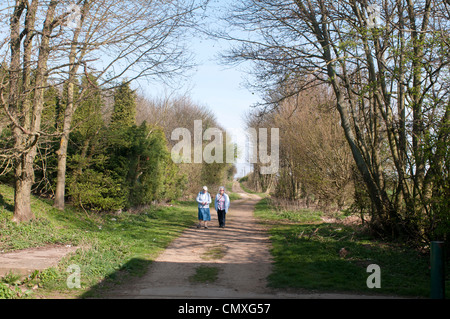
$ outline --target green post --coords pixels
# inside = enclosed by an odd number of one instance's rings
[[[445,299],[444,263],[444,258],[443,254],[444,248],[444,241],[432,241],[431,244],[431,299]]]

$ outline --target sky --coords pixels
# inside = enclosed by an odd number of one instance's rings
[[[246,142],[243,132],[246,126],[244,120],[244,115],[251,110],[251,106],[258,102],[259,98],[258,94],[252,92],[243,86],[244,78],[246,75],[242,67],[232,67],[221,65],[216,53],[226,45],[220,46],[216,43],[208,40],[199,41],[196,48],[197,56],[199,63],[198,69],[192,79],[193,88],[190,92],[193,100],[210,108],[216,116],[219,124],[234,135],[235,141],[241,149],[245,148]],[[250,165],[242,165],[245,160],[245,151],[243,151],[242,156],[238,161],[237,167],[238,171],[237,176],[243,176],[250,171]]]
[[[193,102],[199,105],[208,107],[215,115],[219,124],[228,131],[232,133],[235,142],[241,150],[242,157],[238,159],[237,168],[238,172],[237,177],[243,176],[250,172],[251,166],[245,162],[245,149],[246,141],[244,133],[245,128],[244,115],[252,109],[251,106],[261,101],[258,93],[252,92],[243,85],[248,74],[244,71],[244,66],[227,66],[220,62],[219,54],[228,48],[229,44],[224,40],[219,40],[207,39],[199,34],[199,38],[193,38],[190,42],[190,49],[193,53],[194,61],[197,65],[192,75],[183,87],[176,89],[182,94],[186,92]],[[157,87],[152,83],[152,91],[151,95],[155,97],[164,96],[170,89],[163,86]],[[228,0],[221,0],[220,3],[222,4]]]

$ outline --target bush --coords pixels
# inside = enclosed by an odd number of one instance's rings
[[[80,177],[74,182],[70,183],[69,194],[72,198],[74,204],[81,206],[82,208],[100,211],[114,211],[123,208],[125,203],[125,197],[120,184],[117,180],[105,173],[99,172],[92,169],[86,169]]]

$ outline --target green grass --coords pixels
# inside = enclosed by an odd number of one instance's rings
[[[268,193],[258,192],[254,191],[246,186],[245,181],[240,181],[240,185],[242,189],[246,192],[251,194],[255,194],[263,198],[267,197],[268,195]]]
[[[233,183],[234,182],[230,181],[226,183],[226,193],[229,195],[230,201],[237,200],[241,199],[241,197],[238,193],[232,192],[232,187]]]
[[[266,197],[257,203],[255,207],[255,214],[260,218],[266,221],[280,221],[282,220],[291,222],[312,223],[322,222],[321,216],[323,215],[321,211],[317,211],[308,209],[304,209],[297,211],[293,211],[281,210],[277,208],[270,206],[270,198]]]
[[[200,266],[196,268],[196,273],[193,275],[189,277],[190,282],[195,283],[211,283],[215,282],[218,278],[218,275],[220,270],[218,267],[206,266]]]
[[[81,247],[75,253],[64,259],[56,267],[34,274],[34,279],[27,278],[18,284],[29,288],[38,284],[39,288],[30,295],[26,293],[26,297],[59,294],[80,297],[98,296],[109,283],[119,283],[129,276],[139,276],[144,274],[148,264],[186,228],[194,224],[196,219],[197,205],[193,202],[176,202],[172,205],[154,206],[139,214],[132,214],[125,212],[119,215],[92,213],[88,215],[83,211],[69,207],[63,212],[54,209],[51,202],[36,198],[32,199],[32,209],[36,216],[36,220],[18,225],[10,221],[13,215],[13,189],[4,185],[0,185],[0,251],[4,252],[56,244]],[[81,267],[81,289],[68,289],[66,282],[68,275],[66,268],[73,263]],[[0,283],[0,298],[9,296],[5,293],[1,294],[5,287],[5,283]]]
[[[226,193],[229,195],[230,201],[237,200],[241,199],[241,196],[237,193],[229,191]]]
[[[222,245],[218,245],[208,248],[201,256],[201,258],[205,260],[213,260],[222,259],[226,254],[226,247]]]
[[[430,297],[429,255],[400,244],[378,242],[373,239],[363,230],[354,226],[348,226],[320,222],[318,218],[320,212],[309,212],[305,210],[288,214],[279,213],[266,198],[256,204],[255,215],[270,228],[272,247],[271,252],[274,258],[274,271],[269,277],[269,285],[276,288],[287,288],[326,292],[350,292],[364,294],[380,294],[416,297]],[[369,289],[366,284],[366,280],[371,273],[366,272],[369,264],[376,264],[380,266],[381,272],[381,289]],[[450,296],[450,287],[448,279],[446,285],[447,297]],[[348,252],[345,257],[339,253],[343,247]]]

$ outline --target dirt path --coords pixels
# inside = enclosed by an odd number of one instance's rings
[[[20,275],[26,275],[35,270],[43,270],[53,266],[56,266],[63,257],[75,251],[78,247],[73,247],[69,245],[66,246],[50,245],[49,246],[27,249],[5,253],[0,253],[0,276],[3,276],[11,272]]]
[[[165,250],[151,265],[147,274],[138,280],[110,293],[110,297],[137,298],[243,298],[271,297],[271,293],[266,287],[266,279],[271,271],[272,264],[269,248],[270,243],[267,234],[256,222],[253,216],[254,205],[261,199],[257,196],[244,193],[237,182],[233,187],[233,191],[240,193],[242,199],[234,201],[227,215],[225,229],[219,229],[215,209],[211,209],[212,220],[208,229],[198,229],[194,226],[188,229]],[[189,278],[196,273],[196,269],[201,266],[206,266],[219,268],[218,278],[215,282],[207,284],[190,282]],[[205,260],[205,256],[212,248],[221,251],[224,255],[214,259]]]
[[[255,204],[260,200],[259,196],[245,193],[236,182],[233,186],[233,191],[239,193],[242,199],[233,201],[227,216],[226,228],[222,229],[218,227],[217,217],[214,208],[211,209],[212,221],[208,230],[198,229],[194,226],[188,229],[165,250],[150,266],[146,275],[109,292],[106,298],[222,298],[250,298],[259,299],[268,298],[272,299],[279,298],[311,299],[328,298],[387,298],[383,297],[360,295],[324,293],[291,293],[267,288],[267,276],[271,273],[272,263],[270,252],[270,243],[267,232],[258,224],[253,215]],[[197,268],[203,266],[220,268],[218,279],[212,283],[193,283],[188,279],[195,274]],[[218,246],[225,254],[219,258],[205,261],[205,253]]]

